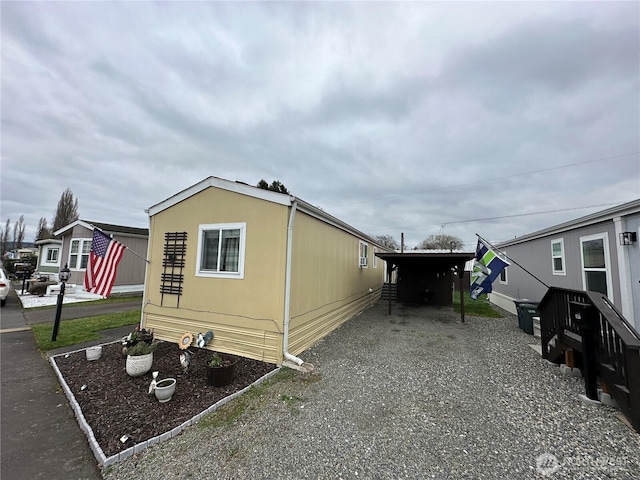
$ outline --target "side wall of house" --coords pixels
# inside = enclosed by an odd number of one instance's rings
[[[131,251],[125,251],[121,260],[118,266],[116,277],[114,283],[114,287],[130,285],[141,285],[144,283],[145,271],[145,261],[132,253],[133,251],[146,258],[148,239],[140,236],[114,234],[113,238],[130,249]],[[71,231],[66,233],[62,239],[64,244],[60,247],[60,267],[68,263],[71,267],[70,260],[70,248],[72,240],[76,239],[80,239],[90,244],[93,236],[93,231],[81,225],[75,225]],[[72,284],[83,285],[86,269],[84,268],[71,268],[71,276],[69,282]]]
[[[579,290],[585,289],[583,274],[580,238],[596,235],[604,235],[608,246],[608,277],[612,290],[608,295],[616,305],[620,305],[620,295],[618,265],[616,246],[616,239],[613,222],[603,222],[591,226],[575,229],[520,243],[505,246],[500,249],[541,280],[550,286]],[[517,265],[513,264],[507,268],[506,284],[497,279],[494,283],[490,300],[515,314],[514,299],[527,299],[539,302],[548,289]],[[564,274],[553,274],[552,242],[562,240],[564,252]]]
[[[361,241],[355,236],[298,211],[294,220],[292,273],[289,350],[293,355],[298,355],[346,321],[360,312],[379,298],[384,279],[384,262],[377,258],[374,261],[374,245],[368,244],[367,267],[360,268],[359,260]]]
[[[139,236],[115,234],[113,238],[129,249],[124,251],[123,256],[118,266],[114,287],[129,285],[144,285],[146,264],[143,258],[146,258],[148,245],[148,238]]]
[[[144,327],[154,329],[156,338],[176,343],[184,333],[204,333],[212,329],[215,339],[207,348],[279,364],[282,357],[282,344],[287,222],[289,209],[285,206],[216,188],[208,188],[155,215],[150,218],[149,264],[147,274],[142,323]],[[217,278],[197,276],[199,225],[246,223],[243,278]],[[184,269],[180,270],[163,267],[166,232],[187,232]],[[161,294],[162,274],[171,272],[183,274],[182,295]]]

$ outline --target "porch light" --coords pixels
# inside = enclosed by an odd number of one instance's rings
[[[628,231],[626,232],[620,232],[619,237],[620,245],[631,245],[637,241],[637,236],[636,232],[632,232]]]

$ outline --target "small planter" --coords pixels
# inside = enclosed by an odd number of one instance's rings
[[[101,357],[102,351],[102,346],[93,346],[95,347],[90,347],[85,350],[86,355],[86,359],[89,361],[93,361],[97,360]]]
[[[155,386],[154,391],[156,397],[160,403],[164,403],[170,401],[172,397],[175,392],[176,384],[176,379],[172,378],[168,378],[157,382]]]
[[[127,374],[133,377],[136,377],[144,375],[151,370],[152,365],[153,361],[153,352],[144,355],[140,355],[134,356],[128,355],[126,361],[126,370]]]
[[[207,365],[206,369],[208,385],[218,387],[227,385],[232,382],[235,372],[235,368],[238,360],[235,356],[223,354],[219,354],[223,359],[223,364],[219,366],[214,367]]]

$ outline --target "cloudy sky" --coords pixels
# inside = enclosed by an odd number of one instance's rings
[[[261,179],[281,181],[297,196],[371,235],[404,236],[409,249],[429,235],[442,233],[460,236],[470,251],[475,248],[475,232],[496,243],[640,197],[640,4],[636,2],[393,2],[287,2],[3,2],[1,6],[1,223],[25,215],[27,241],[32,241],[39,218],[46,217],[50,224],[61,194],[68,186],[78,200],[81,219],[147,228],[145,209],[209,176],[255,184]]]

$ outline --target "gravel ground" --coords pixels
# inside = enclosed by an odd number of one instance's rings
[[[179,436],[120,463],[104,472],[105,479],[215,478],[220,479],[445,479],[606,478],[625,479],[640,478],[640,436],[619,420],[617,409],[584,403],[577,395],[584,393],[583,380],[561,375],[558,368],[546,362],[528,345],[534,338],[521,332],[513,315],[500,319],[469,317],[464,325],[450,309],[395,306],[392,316],[386,315],[386,305],[378,304],[350,321],[300,356],[317,367],[311,375],[287,370],[205,419]]]

